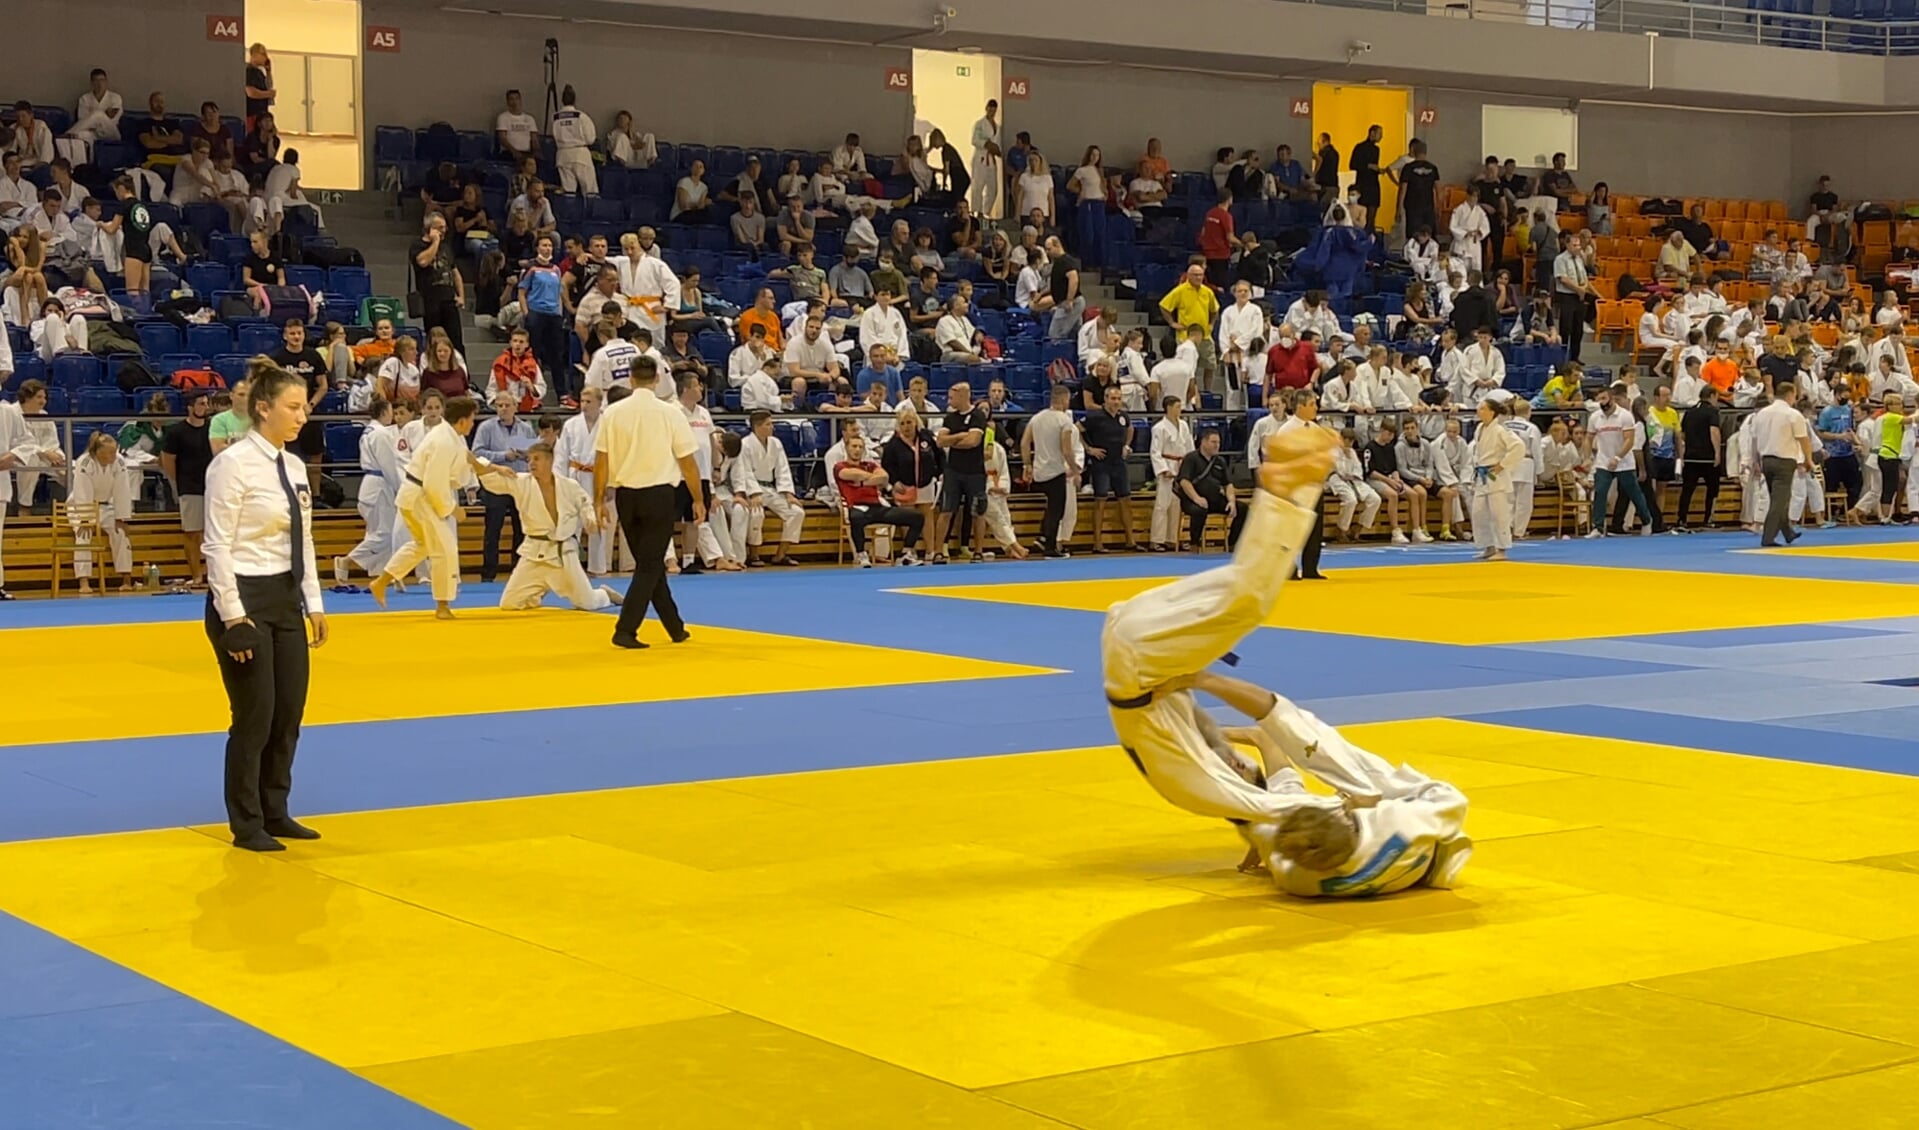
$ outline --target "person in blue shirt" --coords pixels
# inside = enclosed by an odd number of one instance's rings
[[[1288,199],[1297,198],[1317,199],[1317,192],[1306,184],[1304,166],[1293,157],[1290,145],[1278,145],[1275,160],[1269,170],[1282,196]]]
[[[1831,384],[1834,403],[1821,409],[1814,424],[1814,430],[1826,453],[1824,472],[1827,485],[1839,485],[1845,490],[1848,518],[1855,517],[1852,513],[1859,500],[1863,488],[1862,474],[1855,446],[1855,415],[1847,382],[1840,378]]]
[[[554,258],[555,244],[552,236],[542,235],[535,244],[535,256],[519,277],[518,294],[534,353],[562,403],[576,406],[575,376],[568,355],[568,320],[562,309],[562,281],[560,269]]]
[[[539,440],[531,424],[517,417],[518,403],[512,394],[502,392],[494,398],[495,416],[481,422],[473,432],[473,452],[493,465],[519,473],[529,470],[527,451]],[[485,511],[481,578],[484,583],[491,583],[498,574],[500,541],[506,523],[510,520],[513,528],[509,567],[517,554],[523,538],[522,525],[513,496],[485,490],[482,496]]]

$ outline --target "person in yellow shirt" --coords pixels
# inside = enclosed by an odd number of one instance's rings
[[[1199,354],[1198,377],[1200,389],[1205,392],[1215,392],[1218,353],[1212,332],[1220,312],[1218,297],[1205,280],[1206,260],[1196,255],[1190,261],[1184,279],[1162,298],[1159,308],[1176,335],[1184,334],[1188,327],[1198,323],[1205,331],[1196,342]]]
[[[1885,398],[1885,409],[1880,418],[1880,440],[1877,455],[1881,481],[1881,523],[1889,523],[1894,512],[1903,471],[1902,452],[1904,433],[1909,421],[1901,395],[1889,393]]]
[[[1579,371],[1568,362],[1562,362],[1555,366],[1555,372],[1533,399],[1534,409],[1544,409],[1578,407],[1583,403],[1583,391]]]

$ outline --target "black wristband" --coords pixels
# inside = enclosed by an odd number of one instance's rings
[[[257,650],[264,644],[265,637],[255,625],[249,622],[242,621],[226,628],[222,641],[222,648],[230,654],[235,654]]]

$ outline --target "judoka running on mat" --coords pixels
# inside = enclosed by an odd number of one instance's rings
[[[1300,896],[1353,896],[1389,893],[1412,885],[1451,886],[1470,853],[1470,841],[1461,832],[1467,801],[1456,789],[1358,749],[1311,714],[1265,689],[1205,670],[1266,619],[1310,530],[1336,442],[1330,430],[1302,427],[1268,439],[1249,516],[1230,564],[1147,591],[1110,609],[1102,636],[1105,688],[1119,742],[1154,789],[1179,808],[1233,822],[1285,891]],[[1255,722],[1255,727],[1232,732],[1260,748],[1268,763],[1260,767],[1231,747],[1228,733],[1194,702],[1193,691],[1206,691]],[[1306,792],[1301,773],[1313,776],[1345,795],[1327,798]]]

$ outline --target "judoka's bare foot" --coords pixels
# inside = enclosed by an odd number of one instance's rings
[[[439,620],[452,620],[455,618],[447,602],[441,602],[437,604],[435,616]]]
[[[606,586],[601,586],[601,591],[606,593],[612,606],[621,606],[623,602],[623,595],[610,587]]]
[[[384,610],[387,606],[386,595],[387,586],[391,583],[389,576],[383,573],[372,579],[369,589],[377,606]]]
[[[1292,429],[1269,437],[1266,442],[1263,461],[1258,471],[1259,485],[1269,493],[1286,497],[1298,489],[1323,482],[1331,472],[1339,439],[1330,429],[1314,427]]]
[[[1253,874],[1266,872],[1268,868],[1256,848],[1249,848],[1247,854],[1238,865],[1237,870],[1243,874]]]

